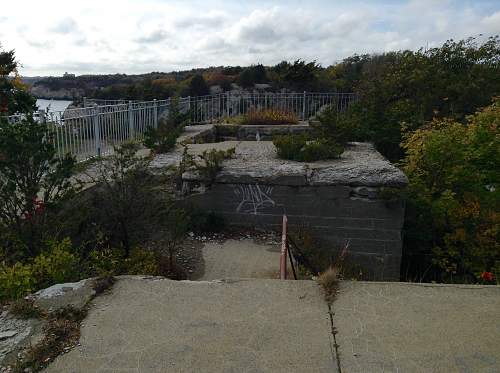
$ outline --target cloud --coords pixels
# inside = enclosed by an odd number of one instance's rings
[[[49,28],[50,31],[57,34],[69,34],[78,31],[78,26],[76,22],[73,18],[69,17],[66,17],[58,22],[55,26]]]
[[[136,41],[140,43],[147,43],[145,44],[152,43],[157,43],[163,41],[169,37],[169,33],[164,30],[160,29],[158,29],[146,35],[137,38]]]
[[[226,14],[221,12],[211,12],[205,15],[197,16],[191,15],[187,17],[183,17],[179,19],[174,21],[174,26],[179,29],[200,28],[212,28],[223,27],[230,17]]]
[[[228,0],[196,0],[188,2],[177,0],[121,0],[118,7],[115,1],[91,0],[72,3],[70,8],[65,0],[51,0],[51,7],[37,0],[16,0],[13,11],[0,17],[3,48],[15,49],[18,59],[24,63],[23,74],[61,74],[67,71],[78,73],[142,73],[150,71],[166,71],[199,67],[226,65],[248,65],[254,63],[274,64],[284,59],[291,60],[302,58],[328,65],[355,53],[377,53],[393,50],[436,46],[451,38],[456,40],[480,34],[488,35],[500,34],[500,3],[495,0],[472,1],[462,0],[420,0],[404,1],[383,0],[375,2],[363,0],[346,2],[326,0],[290,0],[286,2],[278,0],[235,2]]]

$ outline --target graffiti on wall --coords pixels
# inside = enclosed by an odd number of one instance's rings
[[[246,185],[239,185],[235,188],[234,193],[241,199],[236,209],[237,212],[242,213],[257,214],[263,210],[268,207],[274,207],[276,204],[274,200],[271,197],[273,189],[271,186],[267,186],[263,187],[257,184],[253,185],[248,184]]]

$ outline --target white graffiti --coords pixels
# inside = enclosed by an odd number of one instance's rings
[[[273,189],[271,186],[262,187],[257,184],[254,185],[240,185],[233,191],[236,195],[241,197],[241,200],[236,209],[237,212],[254,214],[258,214],[259,212],[267,207],[273,207],[276,205],[274,201],[271,197]]]

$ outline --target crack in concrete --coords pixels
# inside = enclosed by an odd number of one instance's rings
[[[337,373],[342,373],[341,365],[340,361],[339,346],[336,337],[337,331],[334,325],[333,321],[334,311],[333,313],[331,304],[328,304],[328,312],[330,320],[331,333],[333,337],[333,346],[331,345],[330,347],[332,351],[332,357],[337,367]]]

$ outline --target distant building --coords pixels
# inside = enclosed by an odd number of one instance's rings
[[[66,72],[63,74],[64,79],[65,78],[75,78],[75,74],[70,73]]]

